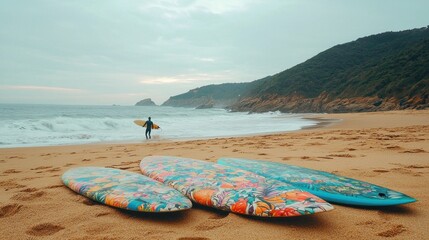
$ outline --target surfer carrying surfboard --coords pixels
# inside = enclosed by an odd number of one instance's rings
[[[148,121],[146,121],[142,127],[145,127],[146,125],[146,129],[145,133],[146,139],[151,139],[151,130],[153,126],[153,122],[151,121],[151,117],[148,117]]]

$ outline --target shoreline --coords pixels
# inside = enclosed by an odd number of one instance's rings
[[[285,235],[291,238],[306,239],[385,239],[390,236],[396,239],[429,239],[426,227],[429,222],[429,110],[407,111],[335,114],[315,114],[311,118],[321,119],[321,126],[283,133],[274,133],[252,136],[174,141],[155,141],[140,143],[113,143],[11,148],[0,148],[0,222],[2,226],[0,232],[5,239],[21,239],[41,237],[49,239],[106,239],[139,239],[142,235],[150,239],[232,239],[236,240],[255,239],[284,239]],[[237,157],[280,162],[325,171],[368,182],[395,190],[416,198],[418,202],[399,206],[380,208],[363,208],[334,204],[335,210],[327,213],[295,218],[277,219],[253,218],[220,211],[194,204],[192,209],[184,212],[156,214],[135,213],[101,205],[71,191],[62,184],[60,177],[69,168],[84,166],[98,166],[116,168],[139,173],[139,160],[148,155],[167,155],[185,157],[214,162],[221,157]],[[342,119],[331,123],[327,119]]]
[[[58,145],[36,145],[22,146],[4,147],[0,147],[0,149],[11,149],[32,148],[55,147],[77,146],[86,145],[103,145],[126,144],[140,144],[155,143],[178,142],[202,140],[208,140],[228,138],[238,138],[260,136],[278,134],[285,134],[289,133],[302,131],[307,129],[311,129],[322,128],[337,123],[341,121],[341,119],[327,119],[316,117],[303,117],[302,119],[310,120],[316,122],[316,124],[311,126],[305,126],[301,128],[296,130],[284,131],[279,131],[256,133],[243,134],[235,135],[231,135],[207,137],[200,137],[178,138],[161,138],[155,135],[151,140],[145,140],[143,134],[141,139],[129,140],[105,141],[94,142],[80,143],[73,143]],[[310,114],[317,116],[321,114]]]

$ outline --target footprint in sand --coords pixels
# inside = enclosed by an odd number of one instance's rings
[[[55,167],[57,168],[53,168],[45,171],[46,172],[57,172],[63,170],[59,167]]]
[[[36,188],[27,188],[20,191],[21,192],[29,193],[38,191],[38,189]]]
[[[302,160],[311,161],[321,161],[319,160],[318,159],[307,156],[305,156],[301,157]]]
[[[424,166],[422,165],[407,165],[409,166],[405,166],[405,168],[416,169],[418,169],[429,168],[429,165]]]
[[[399,153],[426,153],[426,151],[422,149],[412,149],[408,150],[402,151]]]
[[[405,232],[408,230],[401,224],[397,225],[392,226],[390,229],[389,229],[385,231],[377,233],[377,236],[386,237],[394,237],[403,232]]]
[[[10,169],[3,171],[4,174],[8,174],[18,173],[22,172],[14,169]]]
[[[195,227],[196,230],[199,231],[205,231],[214,229],[219,228],[225,225],[227,223],[223,221],[219,221],[218,219],[214,219],[212,220],[208,220],[203,222]]]
[[[316,142],[309,142],[311,143],[306,143],[305,146],[318,146],[325,145],[327,144]]]
[[[2,206],[0,209],[0,218],[2,218],[12,216],[19,212],[19,211],[23,205],[17,204],[7,204],[9,205]]]
[[[7,180],[5,181],[1,181],[0,183],[0,187],[4,187],[5,191],[10,191],[8,190],[14,189],[23,188],[27,186],[19,184],[12,180]]]
[[[42,177],[27,177],[20,179],[23,181],[30,181],[35,179],[44,178]]]
[[[419,177],[421,176],[420,172],[416,172],[412,170],[409,169],[411,168],[402,167],[398,167],[400,168],[392,168],[391,170],[398,173],[408,175]]]
[[[387,215],[382,212],[378,213],[381,219],[379,221],[373,220],[369,220],[356,223],[356,225],[359,225],[369,227],[374,229],[375,226],[378,229],[386,229],[387,227],[387,230],[379,232],[375,234],[376,236],[387,237],[394,237],[403,232],[407,231],[407,228],[401,224],[393,224],[388,221],[395,217],[389,216]]]
[[[46,189],[50,189],[61,188],[65,187],[65,186],[61,184],[59,185],[53,185],[43,188]]]
[[[393,150],[400,150],[404,148],[401,147],[396,145],[394,146],[387,146],[386,149]]]
[[[38,191],[36,192],[23,192],[15,194],[11,199],[15,200],[24,201],[30,201],[43,196],[46,195],[46,192],[42,191]]]
[[[349,154],[331,154],[327,156],[334,157],[342,157],[349,158],[353,158],[356,156]]]
[[[96,212],[95,217],[99,217],[106,216],[112,214],[109,212],[100,212],[102,213],[97,213]]]
[[[391,172],[389,170],[381,169],[376,169],[374,170],[373,171],[373,172],[382,173]]]
[[[28,230],[27,231],[26,233],[33,236],[49,236],[54,234],[66,228],[62,226],[50,223],[42,223],[44,224],[39,224],[34,226]]]
[[[205,221],[197,225],[195,228],[198,231],[205,231],[214,229],[219,228],[225,225],[229,221],[225,218],[230,214],[227,212],[218,212],[220,213],[216,213],[211,216]]]
[[[42,170],[46,169],[53,168],[53,166],[41,166],[39,167],[33,168],[30,170]]]

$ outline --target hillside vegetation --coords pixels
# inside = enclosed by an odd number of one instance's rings
[[[285,112],[344,112],[390,110],[411,108],[420,109],[428,107],[429,83],[429,28],[424,28],[395,32],[388,32],[361,38],[355,41],[335,46],[294,67],[269,77],[248,83],[230,85],[226,84],[206,86],[172,98],[179,99],[220,99],[224,98],[230,100],[230,109],[238,111],[253,111],[257,112],[279,110]]]
[[[216,85],[211,85],[205,86],[191,90],[186,93],[171,97],[167,101],[162,104],[163,106],[184,107],[197,107],[205,105],[212,105],[215,107],[226,107],[238,101],[243,93],[244,93],[254,85],[260,81],[263,81],[263,79],[249,83],[227,83]]]

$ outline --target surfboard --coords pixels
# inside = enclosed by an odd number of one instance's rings
[[[280,163],[258,160],[253,160],[233,158],[220,158],[217,162],[222,165],[247,170],[266,177],[275,179],[292,185],[298,188],[309,192],[329,202],[351,205],[366,206],[389,206],[410,203],[417,200],[404,194],[393,190],[362,181],[337,175],[322,171],[314,170],[302,167]]]
[[[143,127],[146,122],[147,121],[141,120],[134,120],[134,123],[139,126]],[[160,126],[154,123],[152,126],[152,129],[159,129],[160,127]]]
[[[143,212],[169,212],[185,210],[192,207],[191,201],[176,190],[140,174],[122,170],[110,168],[96,167],[78,167],[66,171],[62,176],[62,180],[65,185],[74,191],[84,196],[103,204],[118,208]]]
[[[247,171],[195,159],[167,156],[150,156],[144,158],[140,163],[140,168],[143,174],[172,187],[176,189],[193,201],[202,205],[222,210],[240,214],[264,217],[288,217],[305,215],[328,211],[333,209],[332,205],[317,197],[307,192],[297,189],[289,184],[266,178]]]

